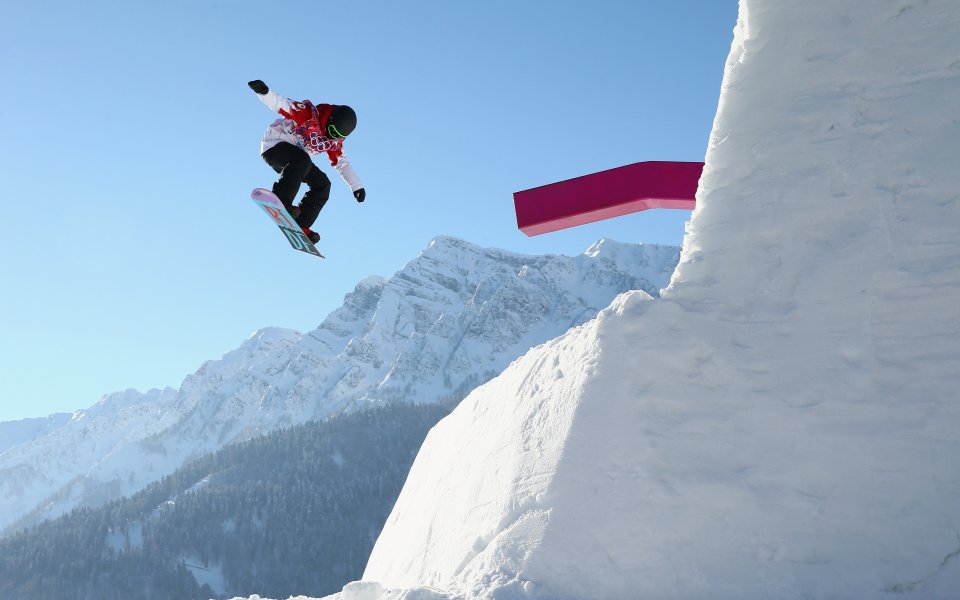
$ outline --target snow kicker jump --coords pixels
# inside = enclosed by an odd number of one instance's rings
[[[700,176],[705,164],[701,162],[677,162],[649,161],[633,164],[513,193],[519,229],[529,236],[537,235],[653,208],[693,209]]]

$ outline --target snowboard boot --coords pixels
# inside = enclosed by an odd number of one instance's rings
[[[316,232],[307,227],[303,227],[302,229],[304,233],[310,241],[314,244],[318,243],[320,239],[320,235]]]
[[[301,210],[299,206],[293,205],[288,206],[284,205],[287,211],[291,217],[295,220],[300,216]]]

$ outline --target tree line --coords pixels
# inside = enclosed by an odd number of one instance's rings
[[[370,552],[394,504],[415,457],[429,429],[450,410],[436,405],[397,404],[281,430],[228,447],[192,462],[135,495],[97,508],[79,509],[0,540],[0,599],[101,600],[138,598],[148,600],[229,598],[257,594],[268,597],[322,596],[337,592],[348,582],[360,579]]]

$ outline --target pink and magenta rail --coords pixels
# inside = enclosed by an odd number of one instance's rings
[[[703,162],[671,162],[652,161],[637,163],[513,193],[518,227],[529,236],[537,235],[653,208],[693,209],[699,180],[704,166]]]

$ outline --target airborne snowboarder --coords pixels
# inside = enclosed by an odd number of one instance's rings
[[[330,196],[331,180],[311,161],[311,156],[326,152],[331,163],[350,188],[357,202],[365,201],[365,188],[343,152],[343,141],[355,128],[357,120],[354,110],[347,105],[314,104],[309,100],[295,101],[279,95],[259,79],[247,83],[262,102],[283,117],[273,122],[264,134],[261,145],[261,156],[280,176],[271,189],[311,241],[316,244],[320,236],[310,229]],[[301,184],[306,182],[308,189],[298,206],[293,205]]]

